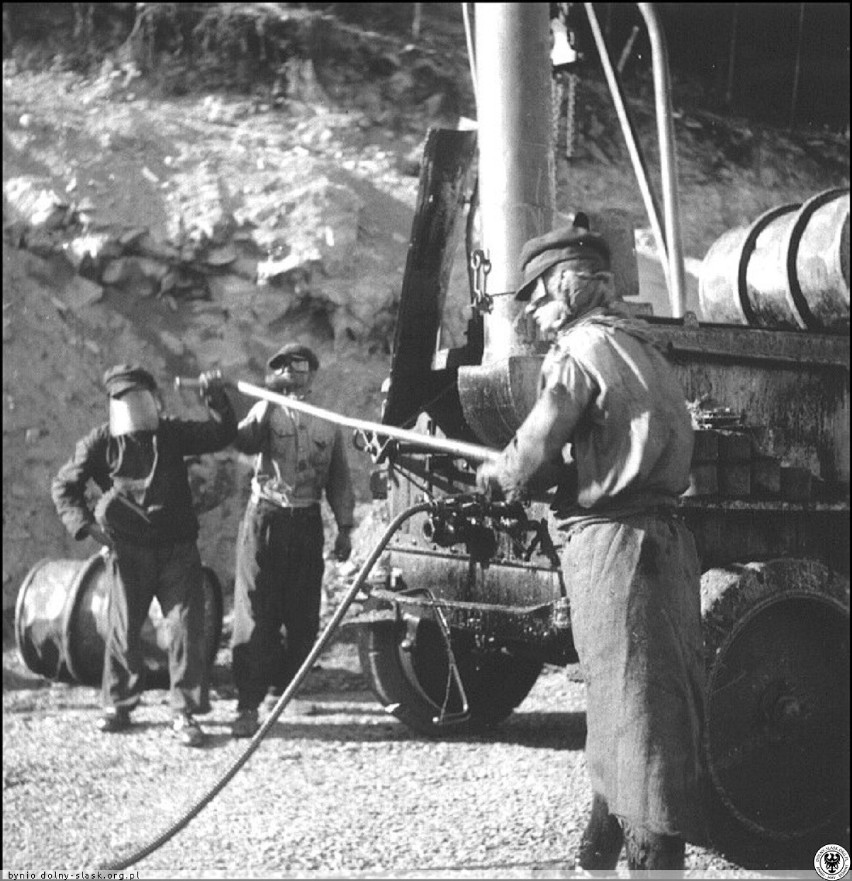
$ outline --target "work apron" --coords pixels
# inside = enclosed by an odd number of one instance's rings
[[[692,535],[672,509],[631,514],[618,519],[586,518],[566,527],[561,559],[570,603],[573,636],[587,687],[587,762],[593,790],[606,797],[612,813],[631,824],[659,834],[678,835],[695,842],[705,841],[700,791],[704,710],[703,642],[700,609],[700,571]]]

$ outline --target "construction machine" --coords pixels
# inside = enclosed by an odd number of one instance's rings
[[[704,748],[715,827],[776,843],[848,830],[849,749],[849,190],[838,188],[770,211],[721,237],[705,256],[699,277],[699,310],[687,308],[678,203],[674,125],[665,34],[653,4],[638,4],[651,43],[661,197],[660,205],[592,4],[570,4],[586,13],[643,198],[669,296],[668,315],[644,308],[632,227],[616,207],[576,205],[611,244],[616,285],[667,353],[682,383],[697,435],[690,484],[679,508],[695,536],[702,567],[702,605],[705,624],[707,713]],[[372,483],[377,508],[388,522],[414,506],[422,507],[402,523],[372,571],[367,599],[354,620],[363,670],[380,702],[411,729],[435,737],[498,724],[523,702],[545,665],[575,665],[570,605],[559,570],[559,534],[549,526],[550,498],[510,504],[486,501],[475,489],[476,462],[452,443],[500,449],[509,441],[535,402],[540,365],[547,348],[514,299],[521,245],[556,226],[551,3],[474,4],[476,130],[431,130],[426,140],[381,423],[445,440],[437,449],[374,433],[360,433],[360,444],[376,463]],[[448,291],[455,261],[463,258],[469,290],[467,324],[461,345],[447,333]]]

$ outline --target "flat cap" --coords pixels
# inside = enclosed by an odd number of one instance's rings
[[[314,371],[318,370],[320,365],[319,360],[315,353],[307,346],[297,343],[289,343],[277,351],[267,362],[268,369],[274,370],[281,366],[287,361],[294,358],[300,358],[308,361],[310,369]]]
[[[118,364],[105,371],[103,378],[103,382],[110,397],[117,398],[130,391],[140,389],[154,392],[158,387],[152,375],[146,370],[137,364]]]
[[[598,264],[596,269],[608,269],[610,262],[610,249],[602,236],[583,227],[575,225],[562,227],[528,241],[523,247],[519,258],[522,271],[522,280],[514,299],[524,301],[530,298],[534,282],[547,270],[558,263],[566,261],[587,261]]]

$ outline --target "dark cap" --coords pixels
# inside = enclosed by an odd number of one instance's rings
[[[284,346],[269,359],[267,363],[268,369],[273,370],[284,365],[288,360],[301,358],[308,361],[310,369],[313,371],[319,370],[319,360],[315,353],[308,347],[304,345],[296,343],[291,343]]]
[[[156,391],[157,385],[152,375],[140,366],[133,364],[119,364],[106,370],[103,377],[103,381],[109,396],[116,398],[132,390],[142,389],[152,392]]]
[[[596,269],[608,269],[610,264],[610,251],[606,242],[600,234],[592,232],[581,226],[566,226],[529,240],[522,248],[519,260],[523,274],[521,282],[514,299],[524,301],[530,298],[534,282],[547,270],[558,263],[566,261],[586,261],[598,264]]]

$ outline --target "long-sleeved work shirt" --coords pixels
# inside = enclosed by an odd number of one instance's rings
[[[110,435],[108,422],[98,426],[78,442],[73,457],[61,467],[52,483],[52,497],[58,513],[69,533],[76,539],[84,537],[86,528],[95,522],[95,516],[86,500],[86,486],[91,479],[104,493],[114,487],[127,487],[127,496],[150,515],[151,530],[146,530],[143,540],[146,544],[191,541],[197,539],[199,524],[194,509],[184,457],[219,451],[233,441],[237,426],[233,409],[224,394],[210,401],[210,405],[219,415],[219,419],[187,420],[166,416],[161,417],[157,430],[134,432],[114,437]]]
[[[672,501],[687,488],[694,436],[682,389],[672,369],[636,322],[594,313],[564,330],[543,362],[538,401],[497,462],[497,478],[509,497],[520,493],[543,471],[564,460],[564,448],[570,442],[577,475],[576,504],[590,512],[615,507],[643,508]]]
[[[324,491],[339,528],[351,528],[354,522],[354,492],[340,428],[319,418],[264,401],[256,403],[239,425],[236,446],[241,452],[255,455],[252,489],[254,495],[282,507],[308,507],[320,503]]]

